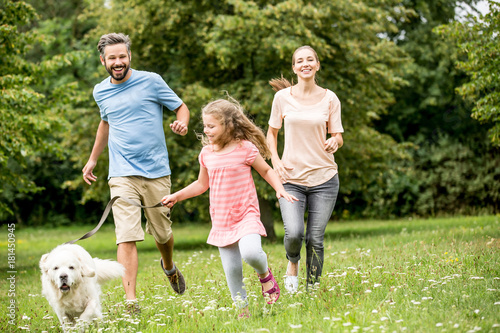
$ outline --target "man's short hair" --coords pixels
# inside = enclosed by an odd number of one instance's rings
[[[131,41],[128,35],[126,35],[122,33],[112,33],[108,34],[102,35],[98,43],[97,48],[100,54],[104,59],[105,55],[105,47],[109,45],[121,44],[125,44],[127,48],[127,52],[130,54]]]

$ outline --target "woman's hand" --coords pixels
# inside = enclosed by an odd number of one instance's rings
[[[299,201],[299,199],[292,195],[287,192],[283,189],[276,192],[276,197],[279,199],[283,197],[284,198],[288,201],[292,203],[295,201]]]
[[[293,167],[288,167],[284,166],[283,162],[279,159],[275,160],[274,159],[272,160],[273,168],[279,177],[282,181],[282,182],[286,182],[290,177],[288,170],[293,170]]]
[[[338,150],[339,146],[338,142],[335,137],[331,137],[325,141],[325,151],[332,154],[336,152]]]

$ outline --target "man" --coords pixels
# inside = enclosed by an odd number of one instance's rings
[[[100,59],[110,76],[95,86],[93,96],[100,109],[101,119],[97,132],[94,146],[89,159],[82,171],[85,182],[90,184],[98,178],[92,173],[99,157],[107,143],[109,148],[109,169],[108,182],[110,187],[111,197],[118,196],[128,197],[148,207],[159,202],[164,195],[171,191],[169,160],[163,127],[163,106],[176,112],[176,121],[169,125],[173,133],[183,136],[188,132],[189,112],[187,107],[158,74],[131,69],[131,42],[128,35],[113,33],[101,36],[97,47],[100,53]],[[141,209],[119,199],[112,205],[117,243],[117,259],[127,270],[122,280],[128,304],[132,304],[132,312],[139,312],[136,296],[136,283],[138,268],[138,256],[136,242],[144,240],[144,232],[141,226]],[[160,264],[176,294],[183,294],[185,290],[184,277],[173,262],[173,250],[174,242],[168,208],[162,207],[143,210],[147,220],[146,231],[153,236],[161,255]]]

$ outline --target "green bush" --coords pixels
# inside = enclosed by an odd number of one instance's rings
[[[374,184],[369,190],[368,197],[374,197],[373,201],[369,201],[363,213],[367,216],[391,217],[412,215],[428,217],[441,215],[498,213],[500,205],[500,167],[498,149],[493,148],[489,145],[471,144],[464,144],[450,137],[442,135],[435,142],[425,143],[411,149],[412,158],[408,161],[400,161],[394,164],[393,168],[385,172],[384,181],[381,186]]]

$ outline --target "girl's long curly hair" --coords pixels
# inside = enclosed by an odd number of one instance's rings
[[[229,100],[221,99],[216,100],[209,103],[203,107],[202,112],[203,115],[211,115],[225,128],[223,133],[216,143],[221,149],[234,140],[246,140],[251,142],[258,148],[259,152],[264,159],[268,159],[271,157],[271,153],[268,147],[265,136],[262,130],[256,125],[246,116],[242,107],[234,98],[229,97]],[[203,146],[209,144],[208,139],[205,135],[200,135]]]

